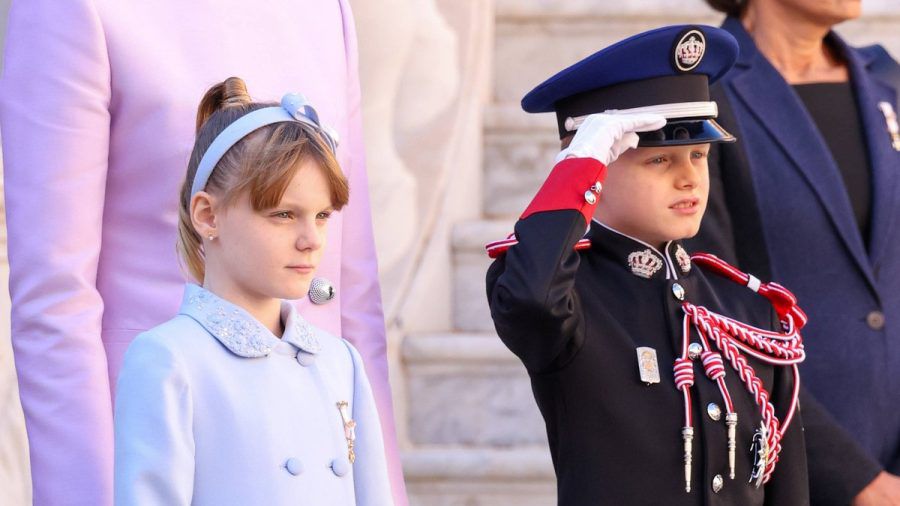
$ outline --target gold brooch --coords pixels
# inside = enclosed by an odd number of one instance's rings
[[[354,444],[355,440],[355,431],[356,423],[350,416],[348,412],[349,403],[346,401],[341,401],[336,404],[343,422],[345,438],[347,442],[348,450],[348,458],[351,464],[353,464],[355,460]]]

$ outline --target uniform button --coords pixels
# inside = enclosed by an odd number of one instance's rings
[[[584,193],[584,198],[587,203],[593,206],[596,202],[596,195],[590,190],[589,190]]]
[[[302,463],[299,459],[295,458],[289,458],[285,463],[285,468],[290,474],[295,476],[301,474],[303,471],[303,467]]]
[[[591,190],[595,193],[599,194],[602,190],[602,184],[598,181],[591,186]]]
[[[722,412],[720,407],[715,403],[709,403],[707,407],[707,413],[710,418],[715,421],[719,421],[721,418]]]
[[[313,364],[315,360],[315,355],[301,350],[297,352],[296,358],[299,364],[305,367]]]
[[[345,458],[340,458],[332,460],[331,467],[334,474],[339,477],[342,477],[349,473],[350,469],[349,461]]]
[[[703,350],[702,345],[696,342],[690,344],[688,348],[688,355],[690,359],[695,360],[699,358]]]
[[[685,289],[678,283],[674,283],[671,288],[674,296],[678,301],[683,301],[685,297]]]
[[[876,310],[870,312],[866,317],[866,321],[869,327],[873,330],[880,330],[884,327],[885,321],[884,314],[880,311]]]
[[[712,490],[716,493],[720,492],[723,487],[724,483],[723,477],[719,473],[713,477],[712,482]]]

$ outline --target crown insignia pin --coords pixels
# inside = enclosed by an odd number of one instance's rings
[[[632,273],[640,277],[649,279],[662,268],[662,260],[649,249],[633,252],[628,257],[628,263]]]
[[[699,64],[703,57],[705,52],[705,39],[701,31],[695,29],[689,31],[683,35],[675,47],[675,64],[679,71],[686,72],[692,70]]]
[[[688,273],[691,269],[691,259],[688,253],[684,249],[681,245],[677,245],[675,255],[677,261],[681,269],[684,273]]]

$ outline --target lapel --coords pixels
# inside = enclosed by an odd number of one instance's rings
[[[840,49],[848,64],[867,144],[872,180],[872,216],[869,255],[872,265],[877,266],[879,260],[885,252],[896,211],[897,187],[900,176],[900,154],[893,149],[885,118],[879,106],[879,102],[886,102],[897,109],[897,90],[892,86],[873,77],[869,68],[872,63],[872,56],[863,54],[847,45],[840,37],[832,33],[831,40],[835,46]]]
[[[841,174],[824,140],[800,99],[779,73],[757,49],[752,39],[737,19],[729,18],[722,26],[737,39],[740,46],[740,55],[731,73],[732,77],[724,86],[731,86],[737,98],[743,102],[749,112],[787,156],[794,170],[799,171],[818,199],[854,261],[874,289],[875,283],[867,252],[853,215],[852,209]],[[749,152],[760,147],[751,144],[744,147]],[[765,170],[790,170],[786,168],[765,168]]]

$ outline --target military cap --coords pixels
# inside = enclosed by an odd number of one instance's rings
[[[522,99],[522,108],[529,113],[556,112],[560,139],[574,133],[585,116],[595,113],[651,112],[663,115],[668,121],[666,126],[656,131],[639,133],[641,146],[677,145],[718,142],[732,142],[736,139],[715,122],[718,107],[709,97],[709,86],[729,70],[737,58],[739,49],[736,40],[725,30],[708,26],[681,25],[658,28],[632,36],[597,52],[561,71],[536,87]]]

